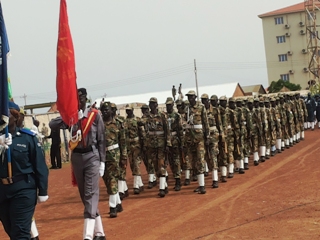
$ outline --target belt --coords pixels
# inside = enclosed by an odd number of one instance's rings
[[[202,125],[187,125],[186,128],[191,128],[198,129],[202,129]]]
[[[90,147],[82,148],[76,148],[72,151],[75,153],[87,153],[92,151],[93,150],[92,146],[88,146]]]
[[[19,181],[27,179],[28,175],[26,174],[21,175],[15,176],[11,178],[7,177],[8,178],[1,178],[0,184],[5,185],[13,184],[14,183],[19,182]]]
[[[119,145],[117,144],[113,144],[115,145],[112,145],[108,147],[106,147],[106,151],[108,151],[119,148]]]
[[[171,132],[171,136],[173,136],[177,135],[177,132]]]
[[[211,126],[213,127],[209,127],[209,130],[216,130],[218,128],[215,126]]]
[[[147,133],[149,134],[147,135],[163,135],[164,133],[164,131],[152,131]]]

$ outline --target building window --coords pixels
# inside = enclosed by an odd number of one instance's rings
[[[279,17],[275,18],[275,24],[277,25],[285,23],[283,21],[283,17]]]
[[[280,63],[281,62],[287,61],[287,54],[280,54],[282,55],[278,55]]]
[[[289,81],[289,74],[281,74],[280,76],[281,80],[286,81],[290,82]]]
[[[278,36],[276,37],[277,39],[277,43],[282,43],[286,42],[286,40],[285,36]]]

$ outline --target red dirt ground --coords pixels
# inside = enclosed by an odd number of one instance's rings
[[[206,178],[207,194],[199,195],[192,191],[198,186],[195,181],[189,186],[184,186],[180,192],[173,191],[173,178],[169,175],[169,194],[164,198],[157,197],[158,189],[146,190],[139,195],[133,195],[131,171],[127,173],[130,186],[130,196],[123,201],[124,211],[114,219],[109,219],[108,196],[102,180],[101,181],[99,210],[102,216],[107,239],[235,239],[320,239],[320,197],[319,188],[320,174],[319,163],[320,143],[319,134],[320,130],[316,129],[315,131],[306,130],[306,140],[302,141],[293,147],[257,166],[253,166],[251,158],[250,169],[243,175],[236,175],[226,183],[219,183],[219,189],[211,189],[211,176]],[[82,239],[83,223],[83,207],[79,197],[77,188],[71,186],[70,164],[64,164],[62,170],[50,170],[49,183],[49,200],[45,203],[37,205],[35,216],[41,240]],[[2,227],[0,227],[0,239],[8,239]],[[147,184],[147,176],[144,170],[143,179]]]

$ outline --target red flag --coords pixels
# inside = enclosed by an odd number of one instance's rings
[[[76,80],[75,63],[74,50],[71,33],[68,22],[68,18],[66,2],[65,0],[61,0],[60,5],[59,29],[57,49],[57,76],[56,80],[57,102],[57,107],[64,122],[70,126],[74,124],[78,121],[78,97]]]

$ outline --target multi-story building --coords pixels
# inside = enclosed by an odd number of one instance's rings
[[[315,78],[309,72],[308,66],[309,64],[309,56],[307,47],[308,45],[308,38],[306,29],[304,1],[301,3],[297,4],[260,15],[259,16],[262,20],[264,39],[269,86],[272,81],[276,81],[280,79],[296,84],[300,84],[303,89],[307,88],[309,80]]]

